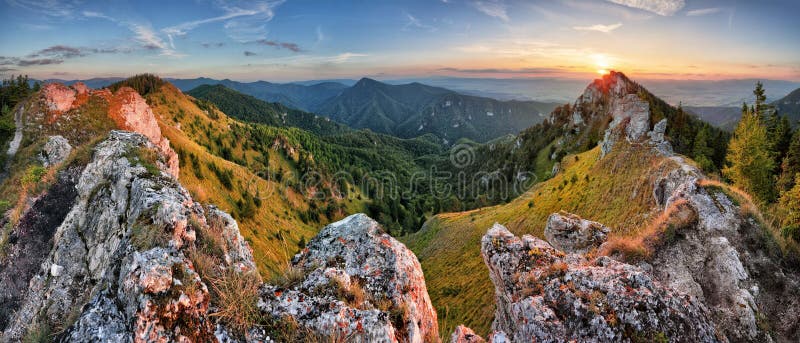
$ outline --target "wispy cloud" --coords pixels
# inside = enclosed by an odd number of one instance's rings
[[[257,55],[257,53],[249,51],[244,51],[243,54],[248,57],[255,56]]]
[[[220,7],[226,12],[218,16],[190,21],[184,22],[160,30],[167,35],[171,48],[174,48],[174,37],[186,35],[190,31],[202,25],[219,22],[227,21],[238,18],[247,17],[257,17],[256,19],[260,21],[270,21],[274,16],[273,8],[283,2],[281,1],[277,2],[256,2],[246,8],[230,5],[223,2]]]
[[[275,15],[274,10],[285,1],[279,0],[277,1],[262,1],[251,3],[245,2],[233,4],[229,1],[221,1],[220,7],[226,11],[226,15],[239,14],[230,18],[226,19],[223,27],[228,37],[236,41],[244,43],[266,38],[268,31],[266,27],[266,23],[272,20]],[[244,13],[251,13],[245,15]]]
[[[500,19],[506,22],[510,21],[507,12],[507,8],[505,4],[499,0],[480,0],[476,1],[473,1],[472,4],[475,8],[486,15]]]
[[[348,52],[346,52],[329,58],[330,61],[334,63],[343,63],[348,61],[351,59],[361,57],[365,57],[369,55],[365,54]]]
[[[280,49],[286,49],[295,52],[301,52],[302,50],[298,44],[289,42],[284,42],[272,40],[264,39],[260,39],[254,42],[261,45],[271,46]]]
[[[73,16],[76,1],[50,0],[6,0],[10,5],[26,9],[30,11],[45,15],[46,16],[56,18],[69,18]]]
[[[573,30],[584,31],[595,31],[605,33],[609,33],[617,29],[623,25],[622,23],[618,22],[618,23],[607,25],[599,24],[588,26],[573,26]]]
[[[209,48],[214,47],[219,48],[224,46],[226,44],[223,42],[217,42],[215,43],[205,42],[200,44],[205,48]]]
[[[718,7],[713,7],[715,8],[707,8],[691,10],[686,13],[687,16],[700,16],[713,14],[718,13],[723,11],[723,9]]]
[[[16,66],[23,67],[41,65],[45,65],[60,64],[64,62],[64,59],[52,58],[29,58],[7,57],[0,57],[0,65],[5,66]]]
[[[403,26],[403,30],[407,31],[408,30],[413,28],[426,30],[432,32],[436,31],[437,29],[436,27],[422,23],[419,19],[407,12],[403,12],[407,19],[407,23]]]
[[[685,0],[605,0],[620,5],[638,9],[654,13],[663,16],[671,16],[681,10],[685,5]]]

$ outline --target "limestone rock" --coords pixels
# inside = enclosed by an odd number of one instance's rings
[[[698,169],[677,156],[670,157],[679,166],[664,177],[657,180],[654,186],[654,196],[657,203],[665,208],[678,201],[685,202],[698,213],[698,223],[690,230],[685,230],[678,239],[656,251],[651,262],[653,275],[671,288],[702,300],[709,309],[720,333],[732,341],[761,341],[768,342],[775,338],[779,341],[797,341],[800,337],[796,323],[800,322],[800,289],[800,278],[797,273],[784,269],[779,261],[769,256],[778,248],[763,244],[764,228],[746,215],[727,195],[716,188],[703,188],[704,177]]]
[[[50,111],[57,114],[61,114],[70,110],[76,98],[76,91],[73,89],[58,83],[50,83],[43,86],[41,90],[41,94],[46,107]]]
[[[572,340],[590,342],[609,342],[641,339],[651,341],[666,339],[676,342],[717,342],[714,325],[705,307],[695,298],[674,292],[662,286],[641,268],[615,261],[605,256],[590,260],[578,254],[568,254],[554,248],[544,241],[530,236],[516,237],[501,225],[495,224],[482,239],[482,254],[495,287],[497,310],[492,330],[505,332],[509,339],[516,342],[560,342]],[[498,336],[493,341],[500,341]]]
[[[45,167],[59,164],[66,160],[72,150],[72,148],[67,139],[59,135],[51,136],[45,144],[39,156],[39,159]]]
[[[556,248],[566,252],[575,253],[585,253],[599,246],[606,240],[606,236],[611,231],[608,227],[596,222],[583,219],[576,215],[564,212],[560,213],[554,213],[549,216],[544,231],[544,235],[548,242]]]
[[[139,133],[151,140],[161,151],[167,159],[168,171],[171,175],[177,178],[179,174],[179,164],[178,157],[174,150],[170,147],[169,140],[163,137],[157,121],[151,109],[145,100],[140,94],[133,89],[128,87],[121,87],[114,95],[114,99],[111,104],[109,109],[111,118],[115,120],[118,126],[122,129]]]
[[[215,324],[209,313],[209,293],[184,253],[194,245],[196,225],[207,226],[202,207],[168,174],[153,175],[137,162],[129,160],[129,150],[140,148],[157,149],[148,138],[140,134],[113,130],[107,139],[96,146],[91,160],[70,188],[76,192],[72,201],[63,201],[60,207],[69,211],[64,216],[48,220],[58,226],[43,240],[52,242],[42,252],[39,272],[34,275],[24,274],[28,287],[5,299],[15,300],[3,309],[10,315],[0,328],[4,331],[0,341],[18,341],[32,325],[64,326],[62,341],[98,342],[119,341],[214,341]],[[223,221],[224,249],[227,253],[226,266],[253,268],[252,256],[246,244],[236,230],[238,226],[228,221],[230,217],[212,208],[210,219]],[[20,255],[16,246],[25,240],[20,239],[10,248],[13,253],[4,263],[17,266],[28,257]],[[202,218],[193,226],[189,225],[190,216]],[[34,228],[44,230],[45,223],[33,223]],[[5,269],[0,267],[0,283],[4,281]],[[35,205],[31,211],[49,211]],[[30,212],[34,219],[43,215]]]
[[[483,343],[486,341],[478,335],[471,329],[463,325],[459,325],[455,330],[451,336],[450,343]]]
[[[401,243],[382,231],[378,223],[363,214],[355,214],[325,227],[293,260],[293,266],[304,271],[305,277],[301,283],[285,289],[269,285],[263,287],[260,307],[262,311],[276,318],[288,315],[293,317],[301,327],[319,334],[336,334],[361,342],[429,342],[438,340],[438,327],[436,313],[431,304],[420,265],[414,254]],[[365,294],[351,297],[347,294]]]

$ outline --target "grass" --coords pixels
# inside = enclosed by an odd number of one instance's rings
[[[212,298],[218,309],[212,316],[216,317],[229,328],[241,336],[251,328],[264,322],[262,315],[257,305],[259,298],[259,294],[258,289],[261,284],[261,280],[255,272],[242,273],[232,270],[228,270],[218,277],[211,278],[210,283],[212,294]]]
[[[686,200],[681,199],[673,203],[657,217],[652,220],[644,229],[635,235],[617,236],[611,238],[600,253],[602,255],[620,256],[622,260],[631,263],[649,260],[658,248],[675,240],[681,231],[690,227],[697,223],[698,216],[695,210],[690,206]]]
[[[516,235],[529,234],[542,238],[547,218],[550,214],[565,211],[605,224],[613,229],[610,238],[637,235],[657,214],[652,184],[678,165],[673,161],[630,146],[622,140],[604,159],[599,159],[599,147],[577,155],[568,155],[562,160],[561,171],[552,178],[534,185],[528,192],[506,204],[469,211],[436,215],[428,221],[422,231],[400,238],[420,259],[433,305],[439,313],[440,332],[450,333],[460,324],[465,324],[481,335],[488,335],[494,314],[494,288],[480,254],[480,239],[495,222],[503,224]]]
[[[272,150],[267,152],[252,149],[246,144],[241,144],[242,137],[236,138],[242,131],[240,123],[226,116],[221,112],[201,109],[192,98],[184,95],[171,85],[166,84],[146,97],[156,116],[163,135],[169,139],[172,146],[180,156],[180,182],[192,195],[195,201],[216,205],[236,218],[242,234],[253,249],[254,259],[261,275],[266,277],[282,275],[291,257],[298,252],[301,239],[314,236],[329,219],[323,216],[320,222],[303,222],[300,214],[308,212],[311,202],[289,185],[293,183],[299,183],[299,174],[291,157]],[[347,213],[363,211],[364,201],[345,202],[345,210],[330,220],[337,219]],[[220,148],[217,143],[217,135],[223,132],[231,132],[221,140],[230,160],[221,157]],[[265,170],[272,172],[284,171],[281,180],[262,177]],[[225,173],[222,180],[209,166]],[[254,205],[256,195],[261,206]]]

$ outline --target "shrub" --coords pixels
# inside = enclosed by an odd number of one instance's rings
[[[38,183],[42,178],[45,174],[47,170],[43,166],[31,165],[26,171],[22,178],[23,185],[29,185]]]

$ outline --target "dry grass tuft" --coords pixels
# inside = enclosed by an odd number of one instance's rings
[[[261,281],[256,273],[242,273],[231,270],[228,270],[219,277],[211,278],[210,281],[214,303],[220,309],[212,314],[228,327],[238,333],[243,334],[253,327],[262,323],[263,319],[257,304],[259,297],[259,288]]]
[[[657,217],[649,223],[647,227],[634,236],[616,237],[610,239],[600,252],[601,255],[616,255],[629,262],[645,261],[650,259],[655,251],[661,246],[675,240],[680,231],[696,224],[698,219],[697,212],[690,206],[686,200],[682,199],[674,202]]]

